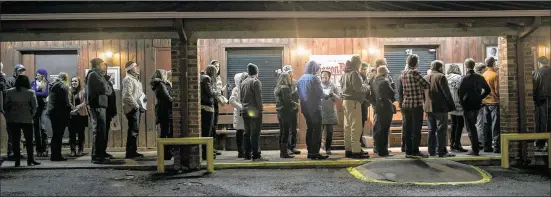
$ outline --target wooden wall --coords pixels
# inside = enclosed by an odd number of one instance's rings
[[[44,41],[22,42],[2,42],[0,60],[4,65],[5,74],[11,77],[14,64],[24,63],[28,71],[27,74],[34,76],[33,70],[39,69],[34,67],[33,62],[33,57],[21,54],[21,50],[76,49],[79,53],[78,65],[74,65],[79,68],[77,74],[83,82],[85,69],[89,68],[89,61],[93,58],[98,57],[102,58],[111,66],[121,66],[121,84],[125,74],[124,64],[128,61],[135,61],[140,65],[141,73],[141,80],[144,90],[148,97],[148,109],[146,113],[142,115],[141,120],[138,147],[156,148],[156,130],[154,109],[155,97],[150,85],[149,84],[151,76],[156,68],[170,69],[170,39],[142,39],[138,40],[84,40],[62,41]],[[111,125],[111,130],[109,134],[109,142],[108,147],[113,150],[125,147],[126,143],[127,121],[122,111],[121,92],[119,89],[117,92],[118,115],[114,119]],[[86,135],[85,147],[91,147],[92,140],[90,130],[87,130]],[[2,126],[2,148],[6,145],[5,140],[6,130]],[[107,51],[113,52],[112,58],[102,57],[102,54]]]

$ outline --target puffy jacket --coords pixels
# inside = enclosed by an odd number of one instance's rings
[[[533,76],[534,90],[533,89],[534,100],[537,105],[540,105],[545,103],[547,99],[551,98],[551,67],[549,66],[544,66],[539,69],[539,70],[535,72]]]
[[[321,85],[321,80],[315,74],[321,69],[318,63],[314,61],[309,61],[306,65],[306,69],[304,73],[301,77],[297,82],[298,95],[299,97],[302,113],[310,115],[314,113],[319,113],[321,109],[321,100],[323,97],[323,91]]]
[[[362,102],[366,99],[366,94],[369,90],[367,84],[363,81],[362,77],[358,71],[358,65],[348,64],[345,67],[345,72],[341,78],[342,96],[343,100],[352,100]]]
[[[463,109],[460,103],[460,98],[458,92],[461,82],[461,80],[462,76],[458,74],[452,73],[447,76],[448,84],[450,90],[455,106],[456,110],[450,112],[450,114],[460,116],[458,115],[463,115]]]
[[[43,80],[41,84],[39,84],[36,78],[31,83],[31,88],[34,90],[38,104],[39,108],[44,108],[46,103],[46,99],[48,96],[49,92],[50,84],[48,80],[48,72],[44,69],[41,69],[37,70],[37,73],[43,75]],[[43,84],[42,86],[40,85]]]
[[[229,100],[230,105],[233,106],[234,110],[233,115],[233,125],[234,129],[239,130],[244,130],[244,121],[242,115],[243,105],[241,104],[240,97],[240,87],[241,83],[245,78],[247,76],[246,73],[239,73],[234,76],[235,87],[232,90]]]
[[[122,103],[124,113],[126,114],[130,112],[135,109],[138,110],[145,107],[141,106],[141,101],[139,100],[143,94],[143,90],[141,82],[138,80],[137,76],[135,76],[129,73],[128,72],[126,76],[123,80],[122,83],[123,87],[122,92],[122,97],[123,105]]]

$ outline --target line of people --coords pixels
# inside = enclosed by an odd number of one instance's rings
[[[77,76],[71,78],[65,73],[61,72],[53,83],[48,82],[48,72],[38,68],[35,79],[31,82],[26,74],[26,68],[20,64],[14,66],[14,75],[6,79],[5,74],[0,75],[1,111],[6,117],[8,137],[8,160],[15,160],[15,167],[20,166],[20,145],[21,131],[24,134],[28,165],[41,165],[34,160],[33,148],[36,144],[37,157],[48,157],[48,137],[46,133],[46,121],[50,121],[53,135],[50,144],[50,161],[66,161],[61,152],[63,135],[67,126],[69,130],[71,156],[76,157],[84,155],[85,130],[89,122],[93,140],[92,157],[92,162],[98,164],[106,164],[114,157],[106,152],[110,126],[113,119],[117,114],[116,97],[110,78],[106,73],[107,66],[101,58],[95,58],[90,61],[91,70],[87,73],[83,85]],[[147,99],[143,92],[142,85],[139,79],[139,65],[132,61],[125,64],[126,76],[122,81],[122,107],[128,121],[126,152],[125,158],[132,158],[143,157],[143,154],[137,153],[137,140],[141,114],[145,112]],[[158,68],[152,76],[150,85],[156,96],[155,112],[156,116],[156,124],[160,125],[160,137],[172,137],[172,85],[170,81],[170,72]],[[171,160],[171,149],[167,147],[166,159]],[[1,71],[4,64],[0,64]]]

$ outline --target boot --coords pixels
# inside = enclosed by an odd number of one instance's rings
[[[280,158],[294,158],[294,155],[289,155],[286,146],[287,148],[287,144],[285,143],[281,143],[280,146]]]

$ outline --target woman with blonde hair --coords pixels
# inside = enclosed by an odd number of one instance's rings
[[[157,69],[153,75],[150,84],[152,89],[155,93],[156,99],[155,110],[156,120],[156,124],[160,124],[160,138],[173,138],[172,125],[172,90],[170,82],[168,80],[168,71],[161,69]],[[165,149],[165,155],[164,159],[169,161],[172,157],[171,150],[170,146]]]
[[[447,72],[447,76],[448,84],[453,100],[455,104],[455,110],[450,112],[451,120],[450,147],[452,151],[467,152],[467,150],[462,147],[461,143],[461,139],[462,133],[464,126],[463,109],[460,103],[460,99],[458,93],[459,87],[461,83],[462,77],[462,73],[460,69],[459,65],[453,64],[449,66]]]
[[[62,139],[65,129],[69,122],[72,106],[70,101],[72,96],[70,96],[69,89],[69,76],[65,73],[61,72],[55,82],[51,85],[50,90],[47,112],[48,118],[49,116],[51,122],[53,135],[50,145],[51,150],[51,154],[50,161],[67,161],[61,154]]]
[[[74,106],[71,112],[71,117],[69,125],[69,132],[70,142],[71,156],[75,157],[83,155],[83,148],[85,137],[84,133],[85,129],[88,125],[88,112],[86,103],[85,92],[82,87],[81,80],[75,75],[71,80],[71,90],[72,100],[70,100],[72,106]],[[78,145],[78,152],[76,152],[76,148]],[[76,140],[78,135],[78,141]]]
[[[294,156],[289,154],[289,152],[287,151],[289,135],[291,127],[292,116],[290,115],[293,111],[298,105],[298,103],[294,102],[291,97],[291,79],[289,73],[281,73],[279,76],[278,82],[274,90],[274,95],[276,99],[276,109],[279,122],[280,130],[279,140],[280,142],[280,158],[294,158]]]

